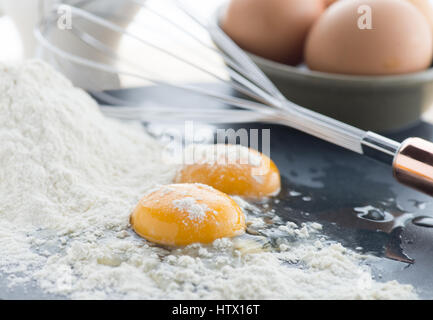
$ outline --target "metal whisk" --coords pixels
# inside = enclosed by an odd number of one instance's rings
[[[409,138],[401,144],[377,134],[359,129],[289,102],[246,54],[230,39],[216,23],[207,23],[190,7],[180,0],[167,0],[169,10],[176,10],[182,13],[194,27],[194,32],[169,17],[167,10],[163,11],[152,5],[149,1],[131,0],[121,0],[120,2],[145,11],[174,32],[180,34],[199,45],[210,56],[215,56],[224,61],[226,68],[221,64],[215,68],[203,67],[196,59],[182,56],[174,49],[169,49],[144,34],[143,29],[135,29],[128,27],[128,16],[112,16],[86,10],[86,5],[99,2],[96,0],[90,1],[77,1],[74,6],[67,7],[75,20],[81,21],[82,25],[74,25],[68,30],[56,31],[63,38],[67,37],[76,45],[84,46],[86,53],[91,52],[91,57],[87,54],[74,53],[56,44],[52,37],[53,27],[57,22],[59,6],[54,7],[51,15],[46,18],[35,31],[35,35],[42,47],[52,54],[61,64],[70,63],[76,68],[80,66],[92,71],[115,76],[126,76],[145,82],[172,87],[188,91],[219,101],[238,108],[234,110],[208,109],[188,109],[188,114],[183,110],[167,107],[150,108],[141,106],[101,107],[106,115],[123,119],[149,121],[170,116],[180,120],[199,120],[213,122],[247,122],[256,121],[276,123],[288,126],[392,166],[394,175],[399,182],[433,196],[433,144],[419,138]],[[162,79],[160,73],[155,73],[145,69],[130,57],[123,57],[116,49],[118,41],[107,40],[106,34],[116,35],[114,38],[132,42],[138,46],[145,46],[158,54],[220,82],[246,97],[242,98],[220,93],[194,85],[180,84],[173,80]],[[200,32],[210,35],[218,48],[209,44],[196,34]],[[228,76],[222,75],[220,70],[225,70]]]

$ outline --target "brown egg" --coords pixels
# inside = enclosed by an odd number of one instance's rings
[[[321,15],[325,8],[323,0],[232,0],[222,21],[222,28],[239,46],[248,51],[262,57],[286,64],[295,65],[302,61],[303,51],[306,38],[310,28],[317,18]]]
[[[326,8],[327,7],[328,7],[334,3],[335,2],[339,0],[324,0]]]
[[[422,12],[427,19],[429,23],[433,34],[433,7],[430,1],[428,0],[406,0],[410,2]]]
[[[430,25],[433,33],[433,6],[430,0],[406,0],[410,2],[422,12],[429,22]],[[341,0],[324,0],[326,7],[328,7],[334,3],[335,2]]]
[[[433,51],[432,38],[429,24],[422,14],[412,5],[405,0],[346,0],[337,2],[327,9],[314,25],[309,35],[306,46],[306,63],[310,69],[324,72],[361,75],[388,75],[409,73],[423,70],[429,67],[432,61]],[[368,13],[371,8],[371,28],[369,28]]]

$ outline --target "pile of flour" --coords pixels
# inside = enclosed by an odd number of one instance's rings
[[[379,298],[417,298],[412,287],[394,282],[381,283],[374,280],[368,267],[361,264],[363,258],[337,244],[323,241],[315,225],[299,225],[279,223],[273,232],[258,214],[248,214],[249,227],[259,231],[257,236],[246,235],[236,239],[221,239],[208,246],[195,244],[184,248],[171,249],[158,247],[138,237],[130,230],[129,215],[139,199],[149,190],[157,185],[171,183],[178,168],[162,161],[162,147],[146,134],[140,125],[120,123],[102,116],[95,102],[84,92],[73,87],[69,81],[42,62],[30,61],[18,66],[0,65],[0,277],[7,277],[11,287],[32,281],[48,293],[68,298],[119,298],[164,299],[171,298],[254,299]],[[278,233],[279,244],[272,246],[266,245],[266,233]]]

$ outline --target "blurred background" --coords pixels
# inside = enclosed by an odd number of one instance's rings
[[[324,70],[308,68],[303,64],[284,64],[254,56],[254,60],[259,66],[290,100],[300,105],[361,128],[381,132],[392,132],[412,126],[418,122],[422,114],[425,119],[433,120],[433,112],[431,108],[433,101],[433,68],[426,66],[422,73],[415,72],[406,74],[400,79],[400,74],[383,79],[387,74],[375,74],[372,79],[355,73],[345,74]],[[0,37],[3,41],[0,57],[0,62],[15,62],[36,56],[44,58],[73,81],[76,85],[92,91],[138,87],[149,84],[141,79],[123,75],[113,76],[87,68],[79,67],[67,61],[40,52],[31,31],[41,18],[43,5],[50,6],[60,0],[0,0]],[[116,14],[133,17],[134,23],[127,23],[122,26],[157,45],[167,48],[176,54],[218,74],[221,78],[228,79],[221,59],[185,36],[148,14],[143,10],[122,11],[122,1],[104,0],[98,2],[104,6],[105,13],[110,17]],[[126,70],[144,75],[151,74],[174,83],[213,83],[215,79],[193,68],[182,65],[168,56],[147,48],[133,39],[126,37],[120,40],[112,38],[106,42],[123,58],[130,60],[141,68],[132,67]],[[51,33],[50,40],[65,51],[98,61],[106,62],[111,59],[101,59],[95,50],[89,51],[88,47],[77,40],[77,35],[69,35],[56,29],[56,24],[52,23],[47,33]],[[216,9],[229,0],[185,0],[207,21],[216,21]],[[172,20],[191,32],[213,46],[210,36],[186,20],[184,16],[166,6],[159,9]],[[93,1],[66,0],[63,3],[81,4],[85,7]],[[417,32],[412,32],[406,37],[410,42],[417,37]],[[115,67],[124,70],[126,64],[116,61]],[[102,41],[107,40],[100,36],[101,32],[96,29],[94,36]],[[161,5],[162,1],[148,0],[157,7]],[[323,55],[324,50],[314,50],[319,58]],[[86,31],[86,23],[76,25]],[[284,19],[284,21],[291,21],[296,19]],[[419,0],[408,0],[415,3]],[[379,48],[378,53],[385,51]],[[298,12],[302,15],[303,9]],[[417,59],[405,59],[412,61]]]
[[[14,21],[10,15],[5,15],[4,7],[12,7],[8,0],[0,0],[0,37],[5,45],[3,45],[0,51],[0,62],[12,62],[24,59],[24,46]],[[191,0],[194,2],[194,6],[204,15],[211,16],[218,6],[227,1],[224,0]],[[28,10],[32,10],[36,2],[46,0],[14,0],[13,3],[12,13],[16,12],[16,15],[23,16],[23,19],[29,19],[28,14],[24,13]]]

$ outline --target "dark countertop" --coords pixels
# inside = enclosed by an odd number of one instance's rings
[[[413,285],[422,298],[433,299],[433,277],[430,272],[433,261],[433,228],[422,227],[411,223],[414,216],[433,216],[433,202],[431,198],[398,184],[393,178],[389,167],[289,128],[275,125],[246,124],[218,127],[271,129],[271,156],[279,168],[283,178],[283,189],[278,197],[280,201],[270,206],[285,220],[297,222],[315,221],[324,224],[323,233],[331,239],[359,252],[370,253],[380,258],[370,262],[374,275],[383,281],[394,280]],[[117,97],[127,97],[133,101],[144,100],[157,104],[175,105],[181,108],[194,107],[225,107],[201,97],[186,95],[175,90],[167,95],[167,88],[147,88],[115,93]],[[12,291],[6,289],[6,282],[0,276],[0,299],[16,299],[53,298],[32,287],[16,288]],[[417,136],[433,141],[433,125],[420,122],[417,126],[389,135],[398,141],[411,136]],[[390,217],[384,221],[370,220],[359,217],[366,206],[377,208],[371,214],[371,218]],[[303,196],[291,196],[290,191],[300,192]],[[112,100],[113,104],[123,102]],[[408,263],[412,258],[414,263]]]
[[[398,183],[393,178],[391,168],[368,158],[343,149],[300,132],[283,126],[253,123],[238,125],[216,125],[220,128],[271,129],[271,156],[279,168],[283,178],[283,189],[278,198],[280,203],[271,205],[283,219],[300,223],[308,221],[315,221],[324,224],[323,233],[333,240],[338,241],[350,248],[362,253],[370,253],[380,258],[370,263],[374,275],[383,281],[396,280],[402,283],[413,284],[421,298],[433,299],[433,277],[430,272],[433,261],[433,228],[418,226],[411,222],[415,216],[433,216],[433,199]],[[226,108],[228,107],[199,96],[172,89],[173,95],[167,95],[167,88],[155,88],[135,89],[112,93],[121,100],[112,103],[122,103],[122,99],[138,103],[143,99],[158,104],[176,106],[180,108],[197,107],[209,108],[213,107]],[[433,141],[433,125],[420,121],[416,126],[386,135],[398,141],[414,136]],[[374,207],[371,218],[378,215],[390,218],[382,221],[361,218],[368,210],[368,206]],[[300,197],[289,196],[290,191],[296,191],[312,200],[305,201]],[[216,90],[228,91],[220,86],[206,85]]]

